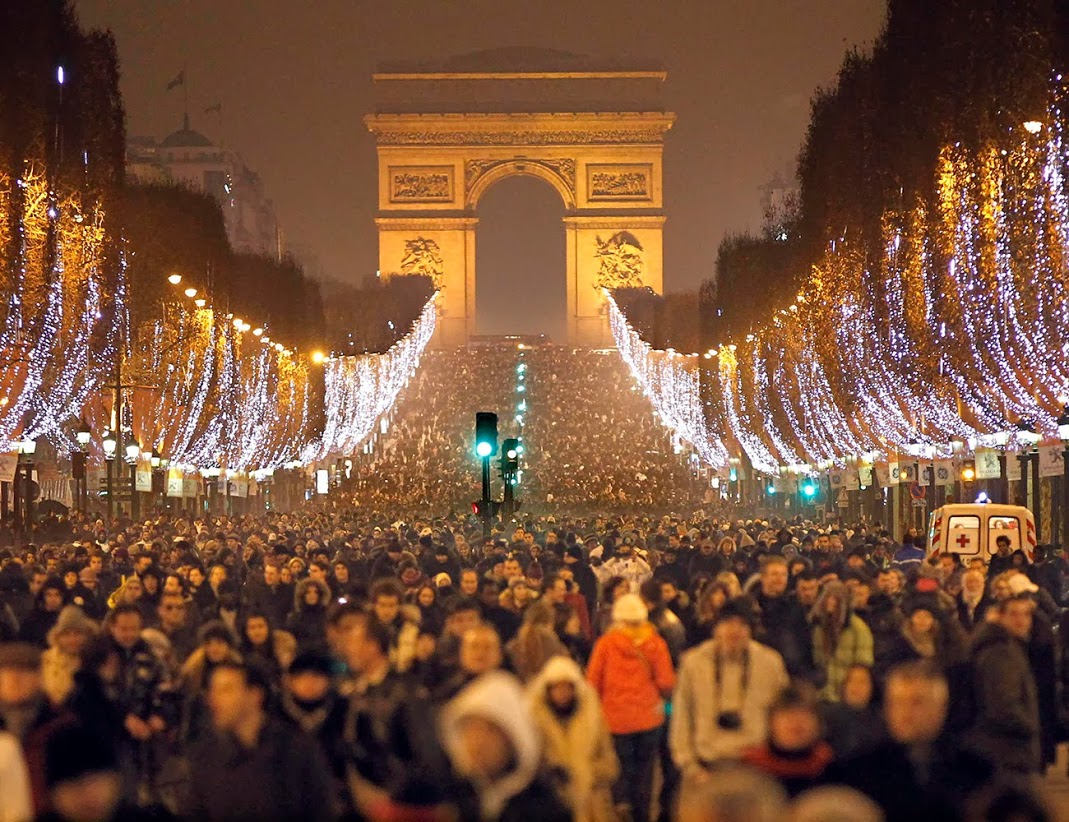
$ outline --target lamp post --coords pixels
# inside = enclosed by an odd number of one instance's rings
[[[24,469],[25,477],[19,477],[16,471],[16,499],[21,494],[23,505],[23,528],[29,540],[33,538],[32,529],[34,520],[32,486],[33,478],[33,459],[36,449],[36,440],[28,436],[24,436],[19,442],[19,461]]]
[[[1010,432],[1007,430],[1000,430],[993,435],[994,442],[1000,450],[1000,459],[1002,486],[1002,497],[1001,502],[1004,504],[1010,504],[1010,498],[1008,468],[1007,445],[1010,438]]]
[[[87,471],[88,451],[92,435],[89,425],[83,417],[75,434],[80,449],[72,455],[72,473],[76,481],[76,506],[79,511],[84,514],[87,508]]]
[[[1021,505],[1032,509],[1035,518],[1037,534],[1041,531],[1040,514],[1038,502],[1038,482],[1033,482],[1031,488],[1031,495],[1035,504],[1030,505],[1030,497],[1029,470],[1031,461],[1039,456],[1034,446],[1041,440],[1041,436],[1035,429],[1034,423],[1029,420],[1021,420],[1017,425],[1017,439],[1020,446],[1019,458],[1021,471]]]
[[[135,521],[139,520],[140,510],[138,496],[136,488],[136,475],[137,465],[141,452],[140,446],[135,440],[131,439],[125,446],[125,460],[129,466],[130,470],[130,482],[131,518]]]
[[[1063,495],[1061,513],[1062,548],[1069,546],[1069,398],[1062,397],[1063,411],[1057,422],[1059,437],[1063,444],[1063,465],[1062,488]]]
[[[107,515],[109,522],[114,518],[115,507],[114,502],[114,464],[118,443],[114,433],[105,428],[102,441],[106,470]]]

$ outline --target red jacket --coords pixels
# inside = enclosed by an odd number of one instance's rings
[[[651,730],[661,726],[665,722],[664,698],[669,697],[675,684],[675,676],[667,644],[648,621],[636,628],[617,625],[596,641],[587,671],[587,678],[598,693],[609,730],[614,734],[628,734]]]

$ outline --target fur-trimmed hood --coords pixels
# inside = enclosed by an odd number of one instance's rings
[[[294,613],[301,613],[305,610],[304,596],[309,587],[314,587],[318,588],[320,595],[319,603],[324,609],[329,605],[331,598],[331,593],[327,584],[319,580],[308,578],[304,578],[297,583],[294,590]]]

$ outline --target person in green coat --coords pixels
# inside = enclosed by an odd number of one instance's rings
[[[872,633],[863,620],[852,612],[849,590],[844,584],[834,581],[826,584],[810,613],[809,620],[812,626],[813,657],[816,668],[823,676],[823,686],[819,696],[827,702],[838,702],[841,696],[843,683],[851,667],[857,665],[873,666],[874,658]]]

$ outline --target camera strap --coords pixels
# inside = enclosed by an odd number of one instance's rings
[[[750,657],[749,650],[745,649],[740,658],[741,671],[737,706],[731,706],[731,709],[741,711],[745,701],[750,679]],[[714,658],[714,678],[716,703],[722,712],[728,706],[722,705],[723,689],[723,669],[726,662],[718,650]]]

